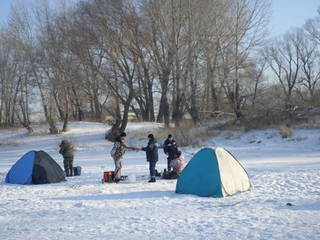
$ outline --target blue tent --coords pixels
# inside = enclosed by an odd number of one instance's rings
[[[232,195],[236,193],[249,190],[251,186],[247,173],[241,165],[229,152],[222,148],[218,147],[219,148],[205,148],[196,153],[185,168],[179,177],[177,182],[176,189],[176,193],[193,194],[205,197],[222,197]]]
[[[65,181],[64,173],[60,166],[44,151],[30,151],[23,156],[15,163],[7,174],[5,181],[6,183],[21,184],[37,184],[54,183],[58,182]]]

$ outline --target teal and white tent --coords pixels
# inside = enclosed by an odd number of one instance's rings
[[[193,194],[205,197],[223,197],[232,195],[238,192],[248,191],[251,187],[251,184],[247,173],[240,163],[228,151],[220,147],[215,148],[204,148],[197,152],[189,162],[178,179],[175,192],[185,194]]]

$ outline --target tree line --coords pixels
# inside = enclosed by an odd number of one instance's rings
[[[268,38],[267,28],[270,15],[270,0],[88,0],[78,2],[71,6],[64,5],[52,6],[44,1],[43,5],[32,8],[13,7],[9,21],[0,28],[0,125],[5,126],[22,125],[32,132],[31,124],[35,109],[40,109],[53,134],[59,132],[57,122],[63,122],[62,131],[67,131],[69,120],[95,120],[102,121],[106,115],[113,116],[112,128],[109,134],[110,139],[125,129],[128,123],[129,113],[133,112],[140,121],[154,121],[163,122],[167,127],[173,122],[177,127],[187,114],[195,124],[227,114],[239,121],[269,109],[278,109],[288,111],[298,105],[308,107],[319,104],[319,81],[320,14],[313,19],[308,20],[303,28],[291,30],[285,35],[275,39]]]

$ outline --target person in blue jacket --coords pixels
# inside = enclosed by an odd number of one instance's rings
[[[146,152],[146,156],[147,160],[149,163],[150,178],[149,182],[156,182],[156,169],[155,171],[157,160],[158,162],[158,145],[156,140],[153,134],[149,134],[148,137],[149,140],[147,146],[142,148],[142,150]]]

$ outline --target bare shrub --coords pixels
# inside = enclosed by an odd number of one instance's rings
[[[195,125],[189,121],[185,121],[181,124],[179,128],[158,128],[157,130],[153,130],[152,132],[159,141],[163,140],[167,138],[169,134],[172,134],[175,139],[179,147],[191,146],[195,147],[199,146],[203,139],[204,140],[219,135],[220,132],[216,130],[209,129],[206,127],[195,127]],[[133,134],[131,138],[136,138],[134,139],[142,140],[146,139],[146,132],[138,132],[134,134]]]
[[[312,115],[308,116],[307,120],[303,122],[301,122],[297,124],[295,124],[294,128],[307,129],[319,129],[320,127],[320,115],[319,113],[316,115]]]
[[[267,139],[269,139],[273,138],[277,136],[277,133],[275,132],[271,133],[267,136]]]
[[[3,146],[20,146],[24,144],[23,142],[10,141],[6,141],[4,142],[0,142],[0,145]]]
[[[155,134],[158,139],[166,139],[168,135],[168,134],[172,134],[176,141],[179,147],[180,146],[182,147],[187,146],[197,146],[199,145],[199,141],[198,138],[193,135],[191,131],[193,129],[175,128],[159,128],[155,133]]]
[[[215,130],[210,130],[207,128],[198,128],[193,130],[196,130],[192,132],[194,132],[194,136],[197,138],[206,139],[218,136],[220,133],[219,131]]]
[[[291,140],[295,141],[299,141],[298,142],[307,140],[309,138],[306,136],[298,136],[296,137],[295,137]]]
[[[230,131],[225,131],[223,135],[225,139],[232,139],[234,136],[234,132]]]
[[[287,126],[283,124],[282,123],[279,127],[279,132],[283,139],[284,138],[291,138],[293,135],[293,133],[291,129]]]
[[[194,121],[187,119],[185,119],[180,122],[180,126],[176,128],[183,129],[193,129],[197,127],[194,123]]]
[[[187,146],[191,146],[195,147],[200,145],[200,142],[198,138],[193,136],[190,131],[185,131],[181,129],[176,129],[173,134],[174,135],[177,142],[179,146],[183,147]]]
[[[159,140],[160,139],[166,139],[169,133],[173,134],[172,133],[171,129],[167,128],[162,128],[162,127],[157,129],[148,131],[138,131],[134,132],[131,134],[129,136],[130,139],[144,140],[148,139],[147,138],[148,133],[153,133],[155,137]]]

